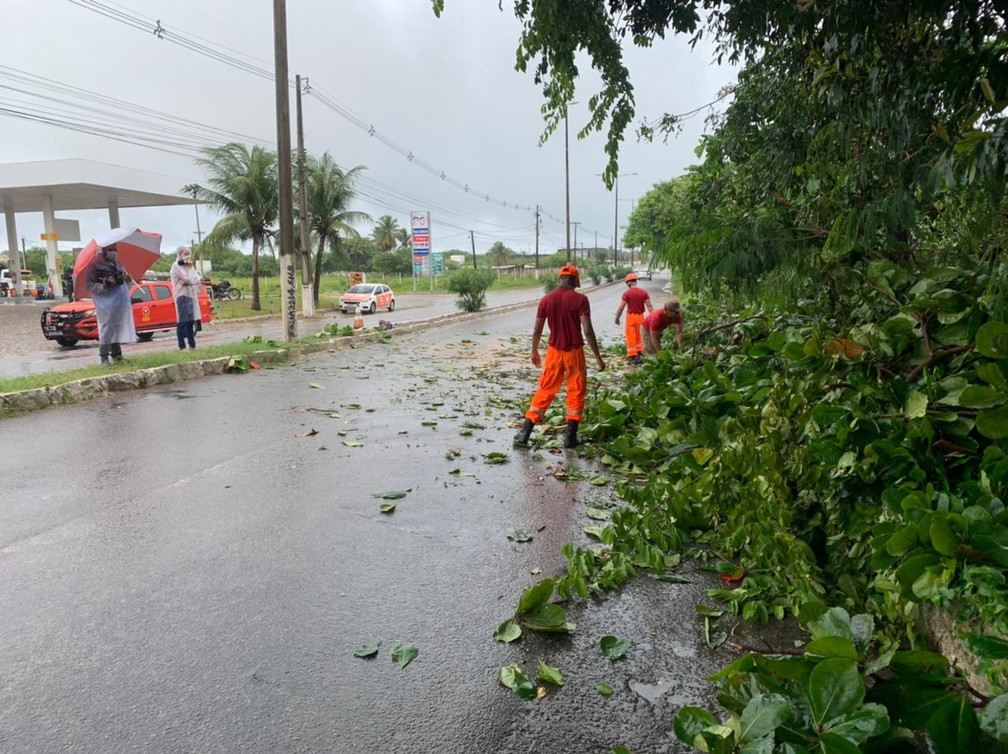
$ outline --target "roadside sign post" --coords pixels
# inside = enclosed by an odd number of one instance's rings
[[[431,252],[430,215],[428,211],[412,211],[411,216],[411,224],[413,259],[413,273],[414,277],[413,286],[414,292],[416,288],[416,276],[426,274],[430,277],[430,290],[433,291],[433,276],[431,272],[431,262],[430,258]]]

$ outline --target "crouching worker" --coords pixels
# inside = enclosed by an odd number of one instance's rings
[[[587,381],[587,369],[583,345],[586,341],[593,352],[599,371],[604,371],[606,365],[600,353],[590,315],[589,298],[575,290],[580,285],[578,268],[569,264],[559,269],[559,286],[541,299],[537,310],[532,339],[531,364],[542,368],[537,390],[526,413],[523,427],[514,438],[514,445],[518,447],[527,446],[534,426],[540,421],[562,386],[566,383],[567,427],[565,447],[572,448],[578,445],[578,428],[581,421],[586,397]],[[540,357],[539,346],[544,326],[549,323],[548,345],[544,365]]]
[[[681,308],[678,298],[673,296],[664,304],[663,308],[655,310],[645,317],[643,324],[645,350],[650,354],[657,353],[661,348],[662,333],[670,326],[674,325],[676,329],[676,345],[681,348],[684,340],[683,323]]]

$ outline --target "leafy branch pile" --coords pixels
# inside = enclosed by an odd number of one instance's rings
[[[859,324],[844,332],[824,320],[801,316],[753,316],[701,332],[690,353],[665,353],[629,379],[627,390],[608,394],[597,407],[590,431],[606,443],[603,460],[627,478],[618,489],[629,505],[614,512],[597,551],[567,548],[569,571],[556,585],[559,596],[603,594],[646,566],[661,575],[683,547],[726,564],[738,586],[710,591],[747,620],[794,615],[813,626],[830,605],[862,620],[860,644],[822,643],[799,661],[750,658],[739,667],[767,678],[745,682],[753,696],[789,680],[792,694],[809,695],[811,682],[846,685],[852,668],[860,671],[858,688],[898,684],[901,692],[885,699],[914,708],[914,715],[890,706],[886,724],[874,723],[847,740],[853,747],[888,730],[886,741],[906,730],[929,733],[936,751],[957,751],[986,737],[1008,742],[1008,717],[1001,694],[1008,683],[1008,642],[996,637],[1008,636],[1008,514],[1003,503],[1008,482],[1008,324],[995,319],[983,272],[936,268],[916,280],[886,260],[864,266],[862,285],[852,290],[851,308]],[[925,605],[948,613],[961,628],[988,686],[980,691],[947,674],[943,657],[912,654],[926,649]],[[954,707],[960,720],[955,737],[934,741]],[[737,715],[745,710],[737,701],[724,706]],[[753,739],[723,733],[736,744]],[[810,704],[795,698],[792,713]],[[970,701],[987,710],[979,719]]]

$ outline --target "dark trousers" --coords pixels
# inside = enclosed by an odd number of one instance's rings
[[[118,360],[122,358],[122,353],[121,344],[117,343],[111,344],[103,344],[99,346],[99,352],[100,356],[103,360],[108,358],[110,354],[113,359]]]
[[[178,345],[180,350],[185,350],[187,343],[190,348],[195,348],[195,343],[196,321],[190,320],[190,321],[177,323],[176,330]]]

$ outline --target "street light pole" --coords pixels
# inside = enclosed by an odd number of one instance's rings
[[[571,246],[570,229],[570,195],[569,172],[569,150],[568,117],[567,108],[565,105],[564,114],[565,154],[565,197],[566,215],[565,219],[566,239],[566,254],[567,262],[570,262],[570,250]]]
[[[637,171],[631,173],[617,174],[614,180],[615,205],[614,218],[613,259],[614,269],[618,264],[618,182],[620,177],[626,177],[638,175]]]

